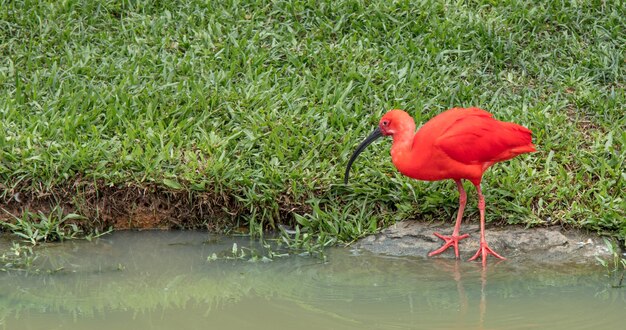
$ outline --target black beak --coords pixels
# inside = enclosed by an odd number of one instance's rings
[[[382,133],[380,129],[381,128],[376,128],[357,148],[352,155],[347,165],[346,172],[345,170],[344,184],[348,184],[348,179],[351,166],[354,161],[363,150],[370,144],[374,141],[384,135]]]

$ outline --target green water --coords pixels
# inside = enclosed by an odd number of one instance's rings
[[[118,232],[93,242],[68,242],[46,246],[36,263],[40,273],[10,272],[0,273],[0,328],[11,329],[566,329],[623,329],[626,316],[626,289],[609,289],[602,268],[586,266],[543,266],[535,264],[518,265],[508,261],[497,263],[491,260],[486,270],[475,263],[436,259],[383,257],[346,249],[329,249],[326,263],[316,258],[292,256],[269,262],[250,262],[239,260],[206,261],[214,253],[228,256],[235,240],[239,246],[250,246],[250,240],[210,236],[200,232]]]

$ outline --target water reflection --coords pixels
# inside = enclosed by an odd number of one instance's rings
[[[41,260],[40,267],[59,271],[39,274],[12,273],[0,275],[0,322],[7,328],[34,328],[54,324],[70,329],[93,328],[106,321],[122,324],[127,328],[168,329],[179,325],[248,328],[291,328],[308,329],[331,328],[356,329],[437,328],[563,328],[582,328],[593,320],[595,326],[616,328],[620,324],[626,305],[622,291],[608,290],[599,269],[573,265],[564,266],[522,265],[507,261],[489,264],[484,268],[479,263],[442,259],[383,257],[342,249],[328,250],[328,262],[306,257],[291,257],[265,263],[234,260],[206,261],[214,253],[227,253],[232,249],[233,239],[219,237],[210,238],[203,232],[130,232],[111,235],[94,243],[72,242],[49,246]],[[251,245],[247,239],[238,239],[238,246]]]

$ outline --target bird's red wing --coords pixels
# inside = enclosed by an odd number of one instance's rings
[[[535,151],[534,147],[531,142],[531,131],[524,127],[513,123],[502,122],[486,116],[475,116],[470,115],[458,119],[451,124],[435,142],[436,146],[453,159],[465,164],[478,164],[491,163],[506,160],[527,152]]]

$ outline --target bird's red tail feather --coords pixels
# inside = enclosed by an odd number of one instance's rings
[[[509,147],[496,157],[496,161],[500,161],[510,159],[518,155],[537,151],[532,141],[532,131],[525,127],[514,123],[506,122],[501,122],[507,129],[509,133],[501,135],[501,137],[507,140]]]

